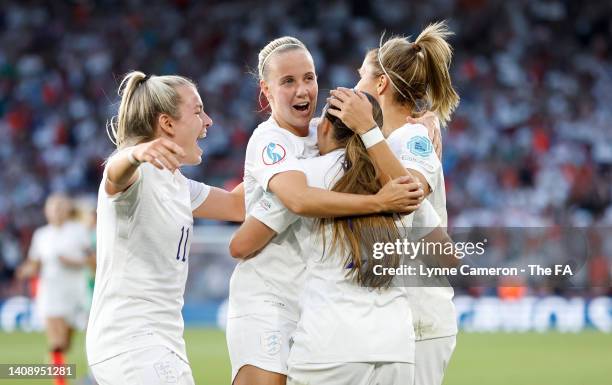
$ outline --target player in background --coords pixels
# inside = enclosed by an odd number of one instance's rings
[[[403,287],[391,287],[392,275],[381,276],[374,274],[373,267],[398,267],[400,260],[399,255],[388,255],[379,260],[374,259],[371,251],[375,242],[394,242],[398,239],[413,236],[417,239],[429,234],[411,234],[413,214],[400,217],[392,215],[374,215],[316,220],[296,216],[285,209],[275,196],[267,193],[233,237],[231,246],[242,249],[246,253],[253,254],[280,233],[288,229],[295,234],[300,253],[307,261],[306,283],[300,296],[300,317],[288,361],[289,375],[288,384],[398,384],[412,383],[414,371],[414,331],[404,326],[412,322],[408,300]],[[376,177],[376,170],[361,140],[338,119],[324,110],[318,129],[318,144],[321,156],[300,161],[310,185],[342,192],[365,194],[377,191],[382,185]],[[438,226],[439,218],[429,203],[425,202],[418,209],[426,221],[418,228],[432,230]],[[377,125],[382,125],[378,103],[372,98]],[[438,227],[436,236],[443,235]]]
[[[310,123],[316,107],[318,88],[313,59],[303,43],[291,36],[273,40],[260,51],[258,66],[260,87],[271,108],[271,117],[256,128],[248,143],[245,160],[244,182],[246,211],[251,212],[266,190],[274,193],[290,211],[304,216],[325,217],[376,213],[413,211],[422,194],[417,183],[402,184],[402,178],[388,183],[375,194],[365,195],[332,192],[309,186],[298,160],[317,155],[315,124]],[[226,336],[232,367],[232,381],[234,385],[285,384],[290,340],[299,317],[298,298],[304,276],[305,262],[291,245],[295,244],[294,233],[281,234],[263,249],[258,257],[238,263],[231,278]]]
[[[43,317],[52,364],[65,364],[65,353],[69,350],[74,329],[82,329],[87,316],[88,304],[86,273],[91,254],[88,232],[85,226],[71,218],[73,207],[69,198],[61,194],[52,194],[46,200],[44,211],[48,224],[38,229],[34,232],[27,259],[19,268],[17,272],[18,279],[30,278],[39,274],[36,305],[39,315]],[[55,377],[54,381],[56,385],[66,384],[64,377]]]
[[[443,228],[447,226],[446,200],[443,170],[440,159],[436,156],[426,128],[418,124],[405,123],[406,115],[419,114],[430,108],[445,125],[459,102],[459,97],[453,88],[449,70],[453,50],[446,40],[450,33],[444,23],[435,23],[424,29],[414,42],[401,38],[390,39],[379,48],[368,52],[359,71],[361,79],[355,88],[373,94],[380,103],[384,118],[383,132],[389,147],[381,145],[370,147],[369,152],[376,162],[394,157],[400,160],[403,167],[393,170],[389,177],[398,177],[408,172],[418,178],[424,187],[425,194],[441,219]],[[438,385],[442,383],[444,372],[455,347],[457,330],[452,287],[427,287],[431,284],[425,283],[408,291],[416,336],[416,362],[415,385]],[[333,90],[330,103],[338,108],[341,112],[329,111],[337,115],[350,127],[362,135],[368,130],[367,117],[363,112],[367,102],[364,97],[344,89]],[[380,170],[382,165],[377,163]]]
[[[187,358],[183,336],[184,325],[181,313],[183,303],[194,217],[238,221],[244,218],[244,201],[242,185],[229,192],[188,179],[180,173],[179,166],[200,164],[203,152],[196,142],[204,136],[213,122],[204,111],[203,103],[193,82],[181,76],[149,76],[137,70],[126,75],[119,88],[121,99],[117,118],[112,120],[110,127],[117,150],[106,163],[98,194],[97,223],[97,265],[94,295],[86,339],[88,362],[99,385],[133,384],[137,385],[174,384],[194,384],[193,377]]]

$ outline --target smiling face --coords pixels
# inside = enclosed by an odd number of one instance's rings
[[[313,60],[306,50],[300,48],[274,54],[267,62],[266,79],[260,82],[262,90],[270,104],[273,117],[280,126],[300,135],[308,134],[309,123],[315,111],[318,91],[318,87]]]
[[[186,155],[181,161],[182,164],[189,165],[196,165],[201,163],[203,151],[198,144],[198,139],[202,139],[206,136],[208,127],[212,125],[212,120],[204,111],[202,101],[199,94],[195,88],[190,86],[181,86],[176,89],[180,96],[181,101],[179,108],[180,117],[176,119],[169,117],[164,121],[162,118],[162,127],[170,139],[180,146],[185,151]]]

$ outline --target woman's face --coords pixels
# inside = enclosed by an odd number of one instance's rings
[[[213,124],[212,120],[204,111],[202,101],[199,94],[195,88],[191,86],[182,86],[177,89],[181,99],[181,103],[179,107],[180,118],[176,119],[170,118],[171,126],[173,130],[173,135],[170,135],[170,139],[180,146],[185,151],[186,156],[180,160],[181,164],[190,165],[196,165],[201,163],[203,151],[198,144],[198,139],[204,138],[207,132],[207,128]]]
[[[370,61],[370,55],[367,55],[358,71],[360,76],[360,79],[355,88],[360,91],[366,92],[375,97],[379,102],[379,81],[378,76],[375,75],[374,68]]]
[[[56,226],[58,226],[65,222],[70,216],[71,206],[70,201],[66,197],[59,195],[51,195],[47,200],[45,204],[44,210],[46,218],[49,224]]]
[[[266,64],[267,79],[261,81],[260,85],[271,107],[273,117],[281,127],[302,134],[307,133],[309,123],[315,111],[318,92],[318,85],[313,60],[309,53],[303,49],[294,49],[289,51],[273,54]]]

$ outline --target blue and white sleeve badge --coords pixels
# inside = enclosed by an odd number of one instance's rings
[[[426,157],[433,153],[433,145],[429,138],[424,136],[415,136],[410,139],[407,144],[407,147],[412,154],[422,157]]]

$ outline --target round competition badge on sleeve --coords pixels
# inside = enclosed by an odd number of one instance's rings
[[[433,146],[429,138],[422,136],[415,136],[408,141],[407,146],[410,152],[416,156],[425,157],[429,156],[433,150]]]
[[[281,162],[286,156],[286,151],[283,146],[277,143],[272,142],[265,147],[262,152],[262,160],[265,165],[272,165]]]

